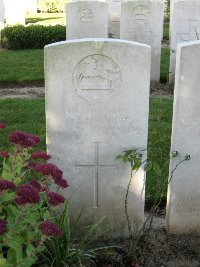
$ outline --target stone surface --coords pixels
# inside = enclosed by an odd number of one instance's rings
[[[99,227],[101,235],[118,237],[127,235],[127,224],[124,209],[124,201],[131,167],[115,160],[116,156],[131,148],[146,149],[147,145],[150,71],[150,47],[133,42],[107,39],[85,39],[63,42],[46,46],[45,51],[46,102],[47,140],[48,153],[52,154],[52,161],[64,170],[64,175],[69,181],[69,190],[73,195],[71,203],[72,216],[76,217],[83,208],[81,220],[85,226],[96,222],[106,215],[104,223]],[[145,173],[142,166],[134,177],[130,188],[128,204],[130,220],[135,232],[143,225],[144,214]],[[143,159],[146,159],[146,151],[143,151]]]
[[[25,25],[25,6],[26,6],[24,1],[27,1],[25,0],[5,0],[5,19],[6,25],[13,25],[18,24]]]
[[[120,32],[120,39],[124,39],[147,44],[151,46],[152,51],[151,64],[151,82],[159,82],[160,78],[160,67],[161,49],[161,45],[163,33],[164,9],[164,2],[159,1],[143,0],[133,0],[131,1],[126,1],[121,4],[121,9]]]
[[[2,0],[0,0],[0,30],[4,28],[4,1]]]
[[[178,43],[186,42],[190,41],[199,40],[200,38],[200,1],[198,0],[171,0],[170,27],[171,44],[170,45],[171,50],[170,63],[170,71],[169,76],[170,80],[170,84],[173,85],[175,77],[176,54],[176,48]]]
[[[106,1],[108,4],[108,31],[109,37],[116,39],[116,38],[120,38],[120,19],[121,7],[121,3],[124,1],[122,0],[106,0]]]
[[[172,159],[170,163],[170,172],[173,171],[179,161],[184,159],[184,154],[189,154],[191,159],[179,165],[175,171],[171,182],[169,186],[168,194],[167,217],[167,228],[170,233],[183,233],[200,232],[200,196],[199,192],[200,184],[200,171],[199,167],[200,157],[199,149],[200,145],[200,93],[199,87],[200,79],[199,73],[200,67],[200,41],[187,43],[178,45],[177,57],[174,109],[171,151],[179,151],[179,157]]]
[[[108,38],[108,7],[106,3],[98,1],[74,1],[67,4],[67,10],[66,15],[67,21],[66,26],[67,24],[66,31],[66,39],[70,39],[91,38]]]
[[[37,0],[29,0],[25,2],[25,6],[26,4],[25,8],[28,13],[37,13]]]

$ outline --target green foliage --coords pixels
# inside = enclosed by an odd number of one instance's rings
[[[94,263],[97,258],[98,254],[101,250],[114,248],[110,246],[105,247],[91,248],[91,242],[94,241],[95,231],[99,225],[103,222],[104,218],[103,218],[96,223],[90,226],[84,228],[82,231],[81,239],[78,240],[76,231],[78,228],[80,232],[79,222],[82,213],[78,216],[76,221],[72,224],[70,223],[69,216],[69,206],[70,202],[66,202],[64,209],[59,214],[57,213],[55,217],[56,224],[62,229],[63,235],[61,238],[54,238],[50,239],[45,242],[45,249],[40,258],[41,258],[40,264],[44,264],[42,266],[60,267],[83,266],[87,266],[89,262],[94,264]]]
[[[42,222],[49,221],[55,222],[55,208],[54,204],[50,205],[48,198],[48,187],[53,184],[53,179],[48,175],[34,174],[34,172],[28,168],[28,164],[30,161],[37,163],[43,163],[43,159],[39,157],[39,158],[35,160],[31,158],[31,153],[32,146],[36,144],[39,140],[38,137],[21,132],[17,136],[17,132],[11,133],[13,137],[12,141],[15,145],[3,154],[0,156],[4,158],[0,168],[1,173],[0,178],[1,185],[0,190],[0,266],[7,267],[31,267],[38,259],[37,254],[44,250],[44,241],[55,234],[48,235],[40,230],[40,225]],[[36,182],[41,188],[35,187],[29,183],[34,177],[38,177]],[[21,142],[25,142],[27,145],[23,146]],[[0,135],[4,130],[0,128]],[[19,198],[24,202],[18,202]],[[11,183],[8,188],[8,183]],[[38,141],[33,141],[37,139]]]
[[[62,41],[66,39],[66,29],[65,27],[61,25],[51,26],[35,25],[27,26],[17,25],[19,26],[13,26],[5,27],[1,32],[1,43],[3,48],[12,49],[34,49],[43,48],[45,45],[50,44],[56,42]]]
[[[38,11],[48,13],[54,13],[65,12],[67,0],[38,0]]]

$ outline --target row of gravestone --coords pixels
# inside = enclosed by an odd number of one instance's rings
[[[71,39],[89,37],[106,37],[109,35],[113,38],[117,38],[129,40],[147,44],[151,46],[152,51],[151,62],[151,82],[159,82],[160,78],[160,67],[161,45],[163,31],[164,9],[164,0],[138,0],[120,1],[108,0],[107,3],[91,1],[83,1],[73,2],[67,5],[67,39]],[[171,0],[170,23],[170,60],[169,81],[172,86],[174,84],[175,76],[176,52],[177,43],[199,40],[200,36],[200,0]]]
[[[89,39],[70,40],[45,46],[46,108],[47,145],[48,152],[52,155],[52,161],[64,170],[64,174],[70,183],[71,207],[71,218],[75,219],[82,212],[80,221],[83,226],[92,224],[105,217],[103,224],[99,228],[99,233],[104,236],[123,237],[128,235],[127,223],[124,208],[124,204],[127,187],[130,177],[130,166],[116,161],[117,156],[127,150],[136,149],[142,154],[143,163],[147,156],[147,145],[148,125],[151,52],[150,46],[129,41],[123,40],[88,38]],[[168,189],[167,216],[166,215],[167,228],[170,233],[185,233],[200,232],[200,201],[199,192],[200,184],[199,180],[200,140],[200,92],[199,88],[200,80],[199,72],[200,68],[200,41],[178,45],[172,139],[171,151],[179,151],[178,157],[172,157],[170,161],[170,172],[173,176]],[[144,166],[142,164],[135,174],[129,189],[128,200],[128,211],[132,229],[136,233],[142,227],[144,220],[145,176]],[[185,154],[190,154],[191,159],[185,162]]]
[[[151,82],[159,82],[160,78],[160,68],[161,46],[163,31],[164,9],[164,3],[158,2],[157,0],[153,1],[149,0],[134,0],[132,1],[122,2],[120,6],[121,7],[120,24],[116,24],[120,27],[120,34],[113,29],[114,35],[112,32],[112,35],[122,39],[138,42],[150,45],[152,50],[151,65],[152,65],[151,72]],[[108,3],[97,1],[75,1],[67,4],[67,12],[66,16],[67,20],[66,25],[66,33],[67,39],[92,38],[107,38],[112,30],[108,25],[108,20],[109,16],[108,11]]]
[[[159,82],[160,75],[160,60],[163,20],[164,14],[164,0],[137,0],[127,1],[107,0],[107,6],[104,2],[86,1],[69,3],[67,6],[67,24],[68,30],[67,35],[67,39],[71,39],[76,37],[81,38],[81,33],[86,35],[82,37],[107,37],[109,33],[113,38],[118,38],[141,42],[150,45],[152,49],[152,56],[151,81]],[[170,62],[169,79],[171,84],[173,85],[175,77],[176,49],[178,43],[196,40],[200,38],[200,0],[171,0],[170,25]],[[5,17],[7,25],[16,23],[25,24],[24,0],[0,0],[0,29],[4,26]],[[5,16],[3,9],[7,10]]]

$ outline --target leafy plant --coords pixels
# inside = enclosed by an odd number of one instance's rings
[[[97,259],[98,253],[105,249],[110,249],[112,246],[106,247],[98,247],[92,248],[91,243],[94,239],[95,231],[98,226],[103,222],[104,218],[103,218],[93,225],[86,227],[82,229],[84,233],[80,239],[75,238],[76,234],[76,231],[81,214],[78,217],[75,223],[71,226],[69,218],[69,207],[70,201],[67,201],[64,208],[61,212],[60,210],[60,215],[57,214],[56,219],[56,223],[62,230],[63,234],[61,238],[54,238],[50,239],[45,242],[45,250],[41,256],[40,267],[42,263],[42,266],[60,267],[83,266],[90,266],[89,263],[94,264],[91,266],[96,266],[94,261]]]
[[[5,267],[28,267],[33,265],[38,259],[37,254],[44,250],[44,242],[52,237],[57,238],[63,234],[55,223],[55,211],[57,206],[66,201],[64,197],[58,193],[49,191],[49,186],[54,184],[59,191],[68,187],[68,183],[62,176],[63,172],[56,166],[50,163],[44,163],[44,160],[50,159],[50,156],[43,152],[37,152],[31,153],[31,149],[40,142],[40,137],[19,131],[16,131],[9,134],[9,141],[15,145],[10,151],[1,151],[0,155],[4,158],[2,168],[2,173],[0,177],[0,266]],[[0,123],[0,131],[7,126],[3,123]]]
[[[138,243],[141,237],[150,231],[152,224],[154,215],[155,215],[158,209],[160,204],[163,197],[166,186],[166,183],[169,184],[173,178],[174,173],[179,166],[181,164],[186,161],[190,160],[190,155],[186,154],[183,158],[179,158],[179,161],[171,172],[169,176],[166,180],[161,179],[166,167],[168,167],[168,160],[162,169],[159,164],[147,160],[147,159],[142,162],[142,151],[137,150],[133,149],[125,151],[122,155],[118,155],[116,159],[121,161],[125,163],[130,163],[130,176],[129,181],[127,187],[125,201],[125,212],[127,220],[128,227],[130,239],[130,243],[129,254],[132,254],[134,256],[137,249]],[[154,198],[154,202],[150,210],[149,215],[143,225],[143,226],[139,232],[135,237],[132,232],[130,220],[127,207],[128,203],[128,198],[129,190],[132,180],[139,169],[144,163],[144,171],[148,172],[153,170],[153,171],[157,177],[156,192]],[[173,151],[170,159],[180,156],[177,151]],[[149,226],[146,228],[147,224]]]
[[[61,41],[66,40],[66,27],[61,25],[52,26],[34,25],[28,26],[19,25],[15,26],[9,26],[4,28],[1,32],[1,44],[3,48],[18,50],[19,49],[33,49],[44,48],[45,45]]]

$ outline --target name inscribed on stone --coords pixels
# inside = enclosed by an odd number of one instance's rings
[[[200,198],[188,198],[182,201],[183,202],[178,202],[176,206],[176,213],[181,215],[182,214],[186,214],[191,215],[200,216]]]

